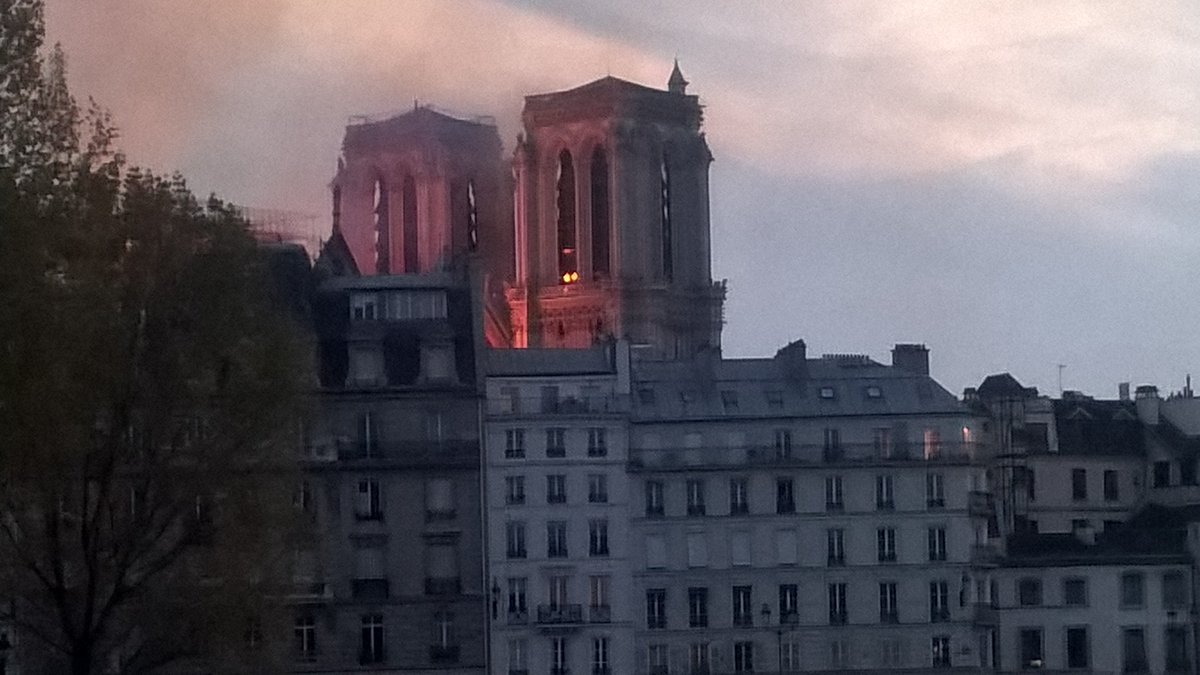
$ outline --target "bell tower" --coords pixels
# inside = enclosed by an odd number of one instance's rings
[[[665,91],[608,76],[570,90],[526,97],[522,118],[524,130],[514,151],[516,275],[508,294],[514,347],[585,347],[603,338],[622,337],[650,346],[664,356],[683,357],[720,344],[725,286],[711,277],[708,169],[712,158],[702,131],[702,108],[696,95],[686,93],[687,84],[676,63]]]

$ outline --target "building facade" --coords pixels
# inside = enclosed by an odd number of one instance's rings
[[[627,343],[613,343],[584,350],[493,350],[488,353],[486,424],[486,488],[492,660],[489,672],[498,675],[565,675],[570,672],[603,675],[633,672],[632,639],[636,614],[629,563],[628,534],[629,485],[626,476],[629,393],[629,353]]]

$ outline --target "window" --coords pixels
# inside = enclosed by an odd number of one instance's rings
[[[704,481],[699,479],[692,479],[687,481],[686,485],[687,493],[687,515],[692,516],[700,516],[705,515],[705,489]]]
[[[591,239],[592,273],[594,278],[603,278],[608,276],[610,269],[610,213],[611,205],[609,193],[609,165],[604,147],[596,147],[592,156],[590,169],[591,207]]]
[[[947,560],[946,539],[946,529],[943,527],[932,527],[927,530],[928,538],[928,553],[930,561],[938,562]]]
[[[891,458],[893,455],[892,432],[891,428],[876,428],[872,430],[873,446],[875,456],[879,458]]]
[[[566,485],[566,476],[561,474],[552,474],[546,476],[547,487],[546,494],[546,502],[549,504],[562,504],[567,502]]]
[[[840,528],[832,528],[827,531],[827,560],[829,566],[840,566],[845,564],[844,541],[844,530]]]
[[[588,444],[587,455],[590,457],[606,457],[608,452],[607,448],[606,429],[598,427],[588,428]]]
[[[708,626],[708,589],[701,587],[689,587],[688,592],[689,620],[689,627],[695,628]]]
[[[850,652],[847,641],[841,639],[837,639],[829,642],[829,648],[830,666],[834,668],[844,668],[848,666],[850,659]]]
[[[737,412],[739,409],[738,391],[730,390],[723,390],[721,393],[721,399],[724,412],[728,413]]]
[[[1067,627],[1066,632],[1066,664],[1067,668],[1085,669],[1090,667],[1090,643],[1088,637],[1088,631],[1086,627]]]
[[[509,674],[528,672],[528,645],[526,639],[522,638],[508,640],[508,670]]]
[[[565,674],[568,672],[568,660],[567,637],[551,637],[551,674]]]
[[[1071,471],[1072,497],[1073,501],[1087,501],[1087,474],[1086,469],[1076,468]]]
[[[384,630],[383,618],[382,614],[369,614],[362,616],[361,623],[360,664],[372,664],[383,663],[385,659]]]
[[[935,459],[939,457],[941,452],[940,431],[936,428],[925,428],[923,435],[923,455],[924,459],[929,460]]]
[[[1023,473],[1019,474],[1024,478],[1026,490],[1027,501],[1032,502],[1036,501],[1036,485],[1035,474],[1033,470],[1026,468]]]
[[[646,592],[646,620],[648,629],[662,629],[667,627],[666,606],[666,589],[648,589]]]
[[[567,523],[564,521],[549,521],[547,524],[547,557],[552,558],[564,558],[568,556],[567,547]]]
[[[753,626],[752,586],[732,586],[732,607],[733,625],[740,627]]]
[[[793,641],[789,640],[784,642],[780,646],[780,651],[781,669],[786,673],[801,670],[801,643],[797,641]]]
[[[526,547],[525,524],[523,521],[509,521],[506,525],[506,544],[507,558],[512,559],[522,559],[527,557]]]
[[[879,597],[880,623],[898,623],[897,595],[897,584],[894,582],[881,582],[879,585]]]
[[[730,515],[741,515],[749,512],[747,497],[748,495],[748,486],[747,479],[743,478],[732,478],[729,483],[730,487]]]
[[[609,598],[610,577],[606,575],[589,576],[589,598],[590,620],[594,622],[602,621],[607,622],[611,620],[611,612]]]
[[[569,151],[564,149],[559,153],[557,165],[556,193],[557,231],[558,275],[562,284],[568,284],[578,280],[578,268],[576,234],[576,193],[575,174],[572,155]]]
[[[381,493],[379,481],[372,479],[363,479],[358,482],[358,495],[355,512],[356,518],[360,520],[382,520],[383,516],[381,505]]]
[[[1165,630],[1165,664],[1167,673],[1186,673],[1191,672],[1191,661],[1189,652],[1187,635],[1189,630],[1186,626],[1168,625]]]
[[[417,195],[414,177],[410,175],[404,177],[402,184],[402,214],[403,232],[402,243],[404,266],[404,271],[409,274],[415,274],[420,271],[419,266],[418,213]]]
[[[879,562],[895,562],[897,558],[896,549],[896,533],[894,528],[877,528],[877,554]]]
[[[525,429],[508,429],[505,433],[505,459],[517,459],[525,457]]]
[[[930,473],[926,475],[926,494],[927,508],[932,509],[945,507],[944,484],[944,476],[940,473]]]
[[[1160,488],[1168,487],[1170,484],[1170,462],[1166,461],[1156,461],[1153,465],[1153,488]]]
[[[819,388],[819,398],[827,400],[831,400],[835,399],[836,395],[835,389],[830,386],[825,386]]]
[[[827,456],[832,457],[837,457],[841,450],[840,435],[840,431],[836,428],[825,428],[823,431],[823,449]]]
[[[548,576],[547,583],[549,606],[555,611],[560,610],[566,606],[569,602],[569,590],[571,577],[563,575]]]
[[[710,672],[710,651],[708,642],[700,642],[689,644],[689,675],[708,675]]]
[[[519,621],[525,621],[528,615],[527,596],[527,578],[523,577],[510,577],[507,581],[508,585],[507,604],[507,611],[510,622]]]
[[[1086,578],[1078,577],[1074,578],[1068,578],[1063,580],[1063,599],[1064,605],[1074,607],[1086,607],[1088,604],[1088,588]]]
[[[649,517],[664,516],[663,483],[659,481],[647,481],[645,484],[645,515]]]
[[[940,635],[931,637],[931,649],[932,665],[935,667],[952,667],[952,662],[950,637],[945,635]]]
[[[794,493],[794,484],[792,478],[777,478],[777,514],[790,514],[795,513],[796,509]]]
[[[609,662],[609,638],[603,636],[593,638],[592,653],[592,671],[593,675],[607,675],[611,672]]]
[[[669,650],[668,645],[659,643],[653,643],[648,645],[648,655],[649,675],[668,675],[669,671]]]
[[[546,431],[546,457],[551,458],[564,458],[566,453],[565,442],[566,429],[562,428],[548,428]]]
[[[796,623],[798,618],[798,586],[795,584],[781,584],[779,587],[779,607],[778,605],[780,625],[784,625]]]
[[[608,534],[608,521],[605,519],[594,519],[589,521],[589,555],[593,557],[603,557],[609,555]]]
[[[886,638],[880,641],[880,665],[893,668],[898,667],[903,665],[901,640],[893,638]]]
[[[1024,668],[1039,669],[1044,666],[1043,641],[1043,636],[1041,628],[1024,628],[1019,630],[1020,642],[1020,666]]]
[[[304,615],[296,618],[294,626],[294,631],[297,654],[300,659],[309,660],[315,658],[317,654],[316,625],[314,617],[310,615]]]
[[[754,643],[750,641],[738,641],[734,643],[734,673],[750,673],[754,672],[754,665],[753,661],[754,651]]]
[[[377,301],[374,294],[353,294],[351,298],[351,318],[357,320],[374,320],[377,316]]]
[[[441,648],[442,652],[447,652],[455,645],[454,626],[454,614],[444,611],[437,611],[434,616],[435,622],[434,646]]]
[[[1103,474],[1103,492],[1105,501],[1119,501],[1120,497],[1119,484],[1119,473],[1115,470],[1105,470]]]
[[[1193,486],[1197,484],[1196,462],[1195,459],[1184,458],[1180,460],[1179,464],[1180,472],[1180,484],[1189,486]]]
[[[768,409],[772,411],[779,411],[783,409],[783,392],[779,390],[766,390],[764,393]]]
[[[661,262],[662,280],[671,281],[673,277],[673,249],[671,186],[671,175],[665,152],[660,161],[660,212]]]
[[[1184,574],[1178,571],[1171,571],[1163,574],[1162,581],[1162,606],[1167,609],[1185,609],[1188,604],[1188,596],[1186,582]]]
[[[608,503],[607,476],[603,474],[590,474],[588,477],[588,499],[589,503]]]
[[[777,458],[790,458],[792,455],[792,439],[790,430],[786,429],[777,429],[774,434],[775,452]]]
[[[1034,578],[1025,578],[1018,581],[1018,604],[1022,606],[1040,606],[1042,603],[1042,585],[1040,579]]]
[[[930,581],[929,587],[930,599],[930,621],[936,623],[949,621],[950,619],[948,582],[943,580]]]
[[[895,508],[893,486],[893,477],[889,475],[876,476],[876,506],[877,510],[892,510]]]
[[[847,586],[845,582],[828,584],[827,591],[828,597],[829,621],[831,625],[842,625],[847,623]]]
[[[843,492],[843,478],[839,475],[826,476],[825,484],[826,494],[826,511],[840,511],[844,509]]]
[[[1128,572],[1121,575],[1120,607],[1125,608],[1139,608],[1145,605],[1144,592],[1144,575],[1138,572]]]
[[[524,476],[507,476],[505,479],[506,493],[506,505],[519,505],[525,503],[525,487]]]
[[[1124,673],[1145,673],[1149,671],[1146,650],[1144,628],[1138,627],[1134,628],[1123,628],[1122,633],[1122,647],[1123,669]]]

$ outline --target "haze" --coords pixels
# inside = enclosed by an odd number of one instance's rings
[[[963,2],[645,3],[428,2],[281,0],[194,0],[190,2],[49,0],[47,31],[68,50],[71,88],[111,109],[123,131],[122,145],[134,163],[185,174],[195,188],[240,204],[311,212],[328,228],[327,190],[348,116],[405,110],[417,99],[463,114],[494,114],[510,150],[524,95],[572,87],[608,74],[663,88],[675,56],[706,107],[706,130],[716,159],[711,176],[715,276],[729,279],[725,353],[765,356],[795,337],[805,337],[811,352],[863,352],[885,361],[892,342],[913,341],[930,345],[934,377],[955,392],[1001,370],[1055,395],[1062,363],[1064,387],[1113,398],[1119,380],[1179,389],[1187,372],[1200,373],[1200,88],[1200,4],[1193,2]]]

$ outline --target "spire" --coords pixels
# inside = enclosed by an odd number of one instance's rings
[[[674,66],[668,81],[668,91],[672,93],[685,94],[688,82],[682,75],[677,57],[674,62]]]

